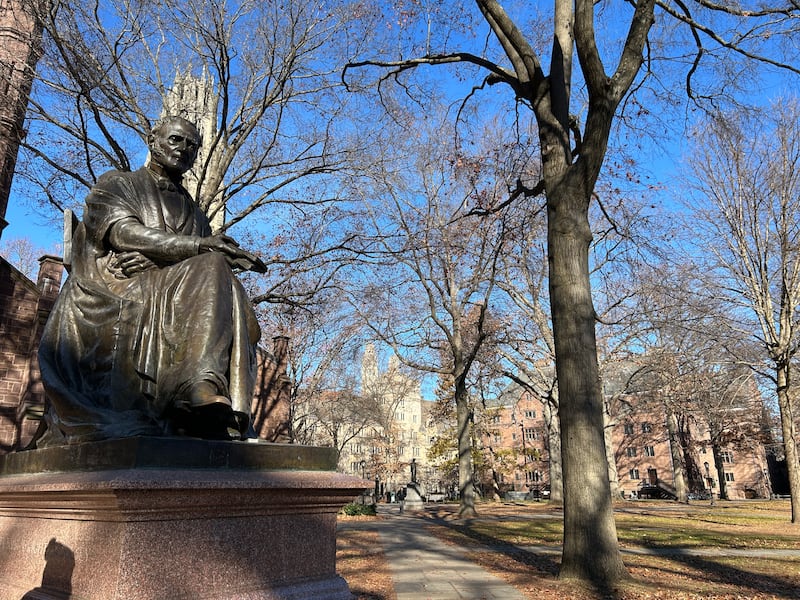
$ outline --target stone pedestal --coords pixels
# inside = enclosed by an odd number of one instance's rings
[[[424,504],[420,487],[418,483],[409,483],[406,488],[406,494],[401,506],[401,513],[419,511],[424,510]]]
[[[335,531],[337,510],[364,490],[365,481],[331,472],[336,459],[332,449],[287,445],[148,438],[134,438],[25,452],[0,457],[0,600],[298,600],[315,599],[342,600],[352,598],[346,583],[335,571]]]

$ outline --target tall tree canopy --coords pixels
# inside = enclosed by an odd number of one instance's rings
[[[798,455],[797,406],[791,385],[800,341],[800,207],[800,104],[795,99],[778,101],[770,111],[750,114],[719,113],[698,133],[692,155],[690,180],[695,218],[691,226],[699,240],[704,240],[708,269],[718,276],[714,291],[733,305],[741,323],[746,325],[755,342],[761,347],[762,361],[748,363],[771,382],[777,396],[792,502],[792,523],[800,522],[800,459]]]
[[[623,102],[633,105],[623,116],[647,115],[647,101],[664,90],[657,66],[670,68],[670,61],[679,61],[685,69],[685,87],[691,98],[710,97],[726,92],[741,57],[797,72],[793,46],[767,42],[794,33],[800,8],[784,4],[751,10],[706,2],[692,3],[643,0],[625,7],[584,0],[557,0],[546,17],[526,3],[508,10],[497,0],[475,0],[495,44],[480,38],[471,49],[454,48],[450,36],[430,39],[419,56],[372,58],[351,63],[348,68],[377,66],[387,70],[379,81],[383,92],[386,81],[405,81],[402,74],[422,65],[471,64],[485,72],[481,86],[503,84],[509,88],[517,108],[529,108],[537,122],[541,179],[535,186],[510,186],[510,198],[542,194],[546,197],[550,303],[559,392],[565,503],[565,528],[561,576],[590,580],[604,587],[628,575],[619,553],[612,510],[603,431],[603,412],[590,275],[589,252],[592,234],[588,213],[606,155],[615,118]],[[701,77],[707,68],[721,77]],[[601,37],[595,25],[606,24]],[[549,68],[544,64],[549,47]],[[643,93],[631,97],[632,88]]]

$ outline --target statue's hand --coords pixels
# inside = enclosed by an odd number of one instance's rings
[[[255,255],[240,248],[237,242],[231,238],[225,235],[217,235],[203,238],[202,238],[199,246],[200,252],[222,252],[225,256],[228,262],[234,270],[248,270],[260,273],[265,273],[267,269],[266,265]]]
[[[223,253],[227,256],[233,258],[243,257],[246,253],[242,250],[234,239],[225,235],[216,235],[207,237],[201,239],[199,248],[201,252],[209,252],[214,251]]]
[[[128,278],[138,274],[157,267],[153,261],[143,254],[137,251],[128,251],[116,254],[112,262],[112,269],[116,271],[116,278]]]

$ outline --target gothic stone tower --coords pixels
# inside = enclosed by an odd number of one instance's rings
[[[184,176],[183,184],[196,200],[203,207],[211,222],[212,230],[218,232],[225,222],[225,209],[219,197],[207,199],[200,188],[198,173],[200,169],[207,168],[206,178],[218,176],[219,151],[213,152],[213,139],[217,132],[217,120],[218,97],[214,84],[205,69],[200,77],[188,73],[176,75],[173,85],[164,99],[163,115],[174,115],[183,117],[196,125],[202,137],[202,143],[193,169]]]
[[[23,127],[28,98],[32,84],[35,66],[41,54],[41,29],[33,14],[32,5],[35,0],[0,0],[0,236],[7,223],[5,219],[19,145],[25,133]]]

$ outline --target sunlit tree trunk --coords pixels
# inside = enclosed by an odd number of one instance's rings
[[[595,332],[595,313],[592,300],[589,275],[588,252],[591,239],[587,206],[589,199],[582,182],[568,176],[560,184],[548,191],[548,236],[550,279],[550,295],[557,363],[556,367],[559,390],[559,409],[561,432],[561,448],[565,495],[564,514],[564,543],[560,576],[600,582],[616,581],[627,577],[627,572],[620,555],[610,490],[604,433],[603,400],[599,376]]]
[[[688,503],[688,492],[686,480],[686,470],[684,450],[681,443],[678,428],[677,418],[673,410],[667,409],[667,417],[666,422],[673,468],[673,474],[674,484],[678,501],[684,503]]]
[[[719,485],[719,500],[728,500],[727,489],[727,482],[725,478],[724,467],[722,460],[720,444],[712,439],[712,455]]]
[[[557,411],[555,407],[557,401],[553,399],[548,399],[544,404],[544,412],[549,445],[549,455],[550,463],[549,467],[550,475],[550,502],[554,504],[562,504],[564,500],[563,489],[563,476],[561,450],[561,439]]]
[[[776,370],[777,392],[782,434],[784,442],[784,450],[788,471],[791,500],[791,523],[800,523],[800,475],[798,451],[795,410],[789,391],[789,364],[779,365]]]
[[[458,466],[460,499],[459,516],[463,518],[468,518],[476,515],[475,502],[475,491],[473,481],[472,442],[472,421],[465,383],[463,377],[456,380],[455,391],[457,422],[458,448]]]

